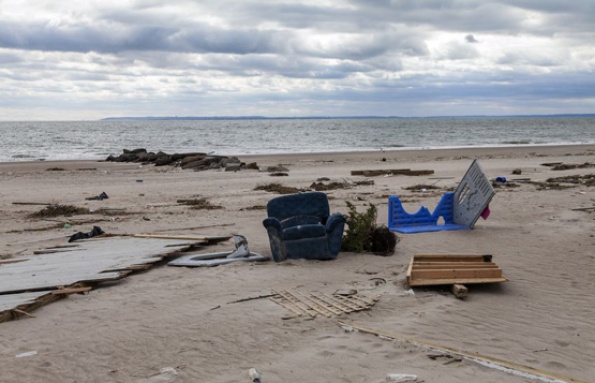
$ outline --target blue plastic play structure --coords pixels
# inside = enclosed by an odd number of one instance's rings
[[[409,233],[432,232],[448,230],[465,230],[472,229],[480,216],[486,218],[489,213],[488,205],[495,193],[491,184],[481,169],[476,159],[470,166],[454,193],[445,193],[432,213],[423,205],[414,215],[406,212],[398,196],[389,196],[388,203],[388,226],[390,230],[402,233]]]

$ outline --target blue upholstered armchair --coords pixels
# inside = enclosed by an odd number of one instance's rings
[[[267,205],[268,218],[264,219],[263,224],[267,230],[270,242],[271,250],[274,260],[278,262],[288,259],[302,258],[323,260],[336,258],[340,250],[345,222],[344,216],[338,213],[330,215],[328,199],[325,193],[319,192],[307,192],[282,196],[271,199]]]

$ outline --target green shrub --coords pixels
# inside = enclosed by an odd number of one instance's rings
[[[351,202],[346,202],[349,211],[346,217],[346,222],[347,228],[342,243],[342,251],[357,252],[369,251],[371,244],[371,235],[376,226],[377,210],[375,206],[370,203],[368,209],[362,213],[357,212],[356,208]]]
[[[373,204],[369,203],[367,210],[365,212],[359,213],[354,205],[346,201],[349,211],[346,217],[346,222],[347,228],[344,236],[342,242],[341,250],[351,252],[372,252],[376,254],[386,256],[394,253],[394,248],[400,239],[396,235],[383,225],[379,228],[376,223],[377,215],[377,209]]]

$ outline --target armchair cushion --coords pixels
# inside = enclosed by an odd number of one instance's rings
[[[283,230],[283,240],[287,241],[292,240],[309,238],[324,237],[326,236],[326,229],[324,225],[318,224],[308,224],[306,225],[299,225],[290,227]]]
[[[320,224],[322,220],[319,216],[300,215],[297,216],[290,217],[281,221],[281,225],[283,229],[289,228],[295,226],[301,225]]]

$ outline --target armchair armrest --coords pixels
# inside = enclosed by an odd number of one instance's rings
[[[326,223],[326,228],[328,239],[329,252],[333,258],[336,257],[340,250],[341,246],[345,223],[346,222],[345,218],[342,214],[338,213],[333,213],[328,219]]]
[[[270,229],[277,230],[280,234],[282,230],[282,226],[280,221],[276,218],[272,217],[267,217],[263,222],[263,224],[267,230],[267,231]]]
[[[281,222],[277,219],[273,217],[268,217],[263,221],[263,225],[264,225],[268,233],[271,251],[273,258],[276,262],[284,261],[287,257],[285,247],[282,242],[282,227]]]
[[[335,214],[330,215],[326,222],[326,232],[329,233],[333,232],[339,225],[344,225],[346,221],[344,216],[342,214],[338,213],[333,213]],[[341,233],[342,235],[342,230]]]

